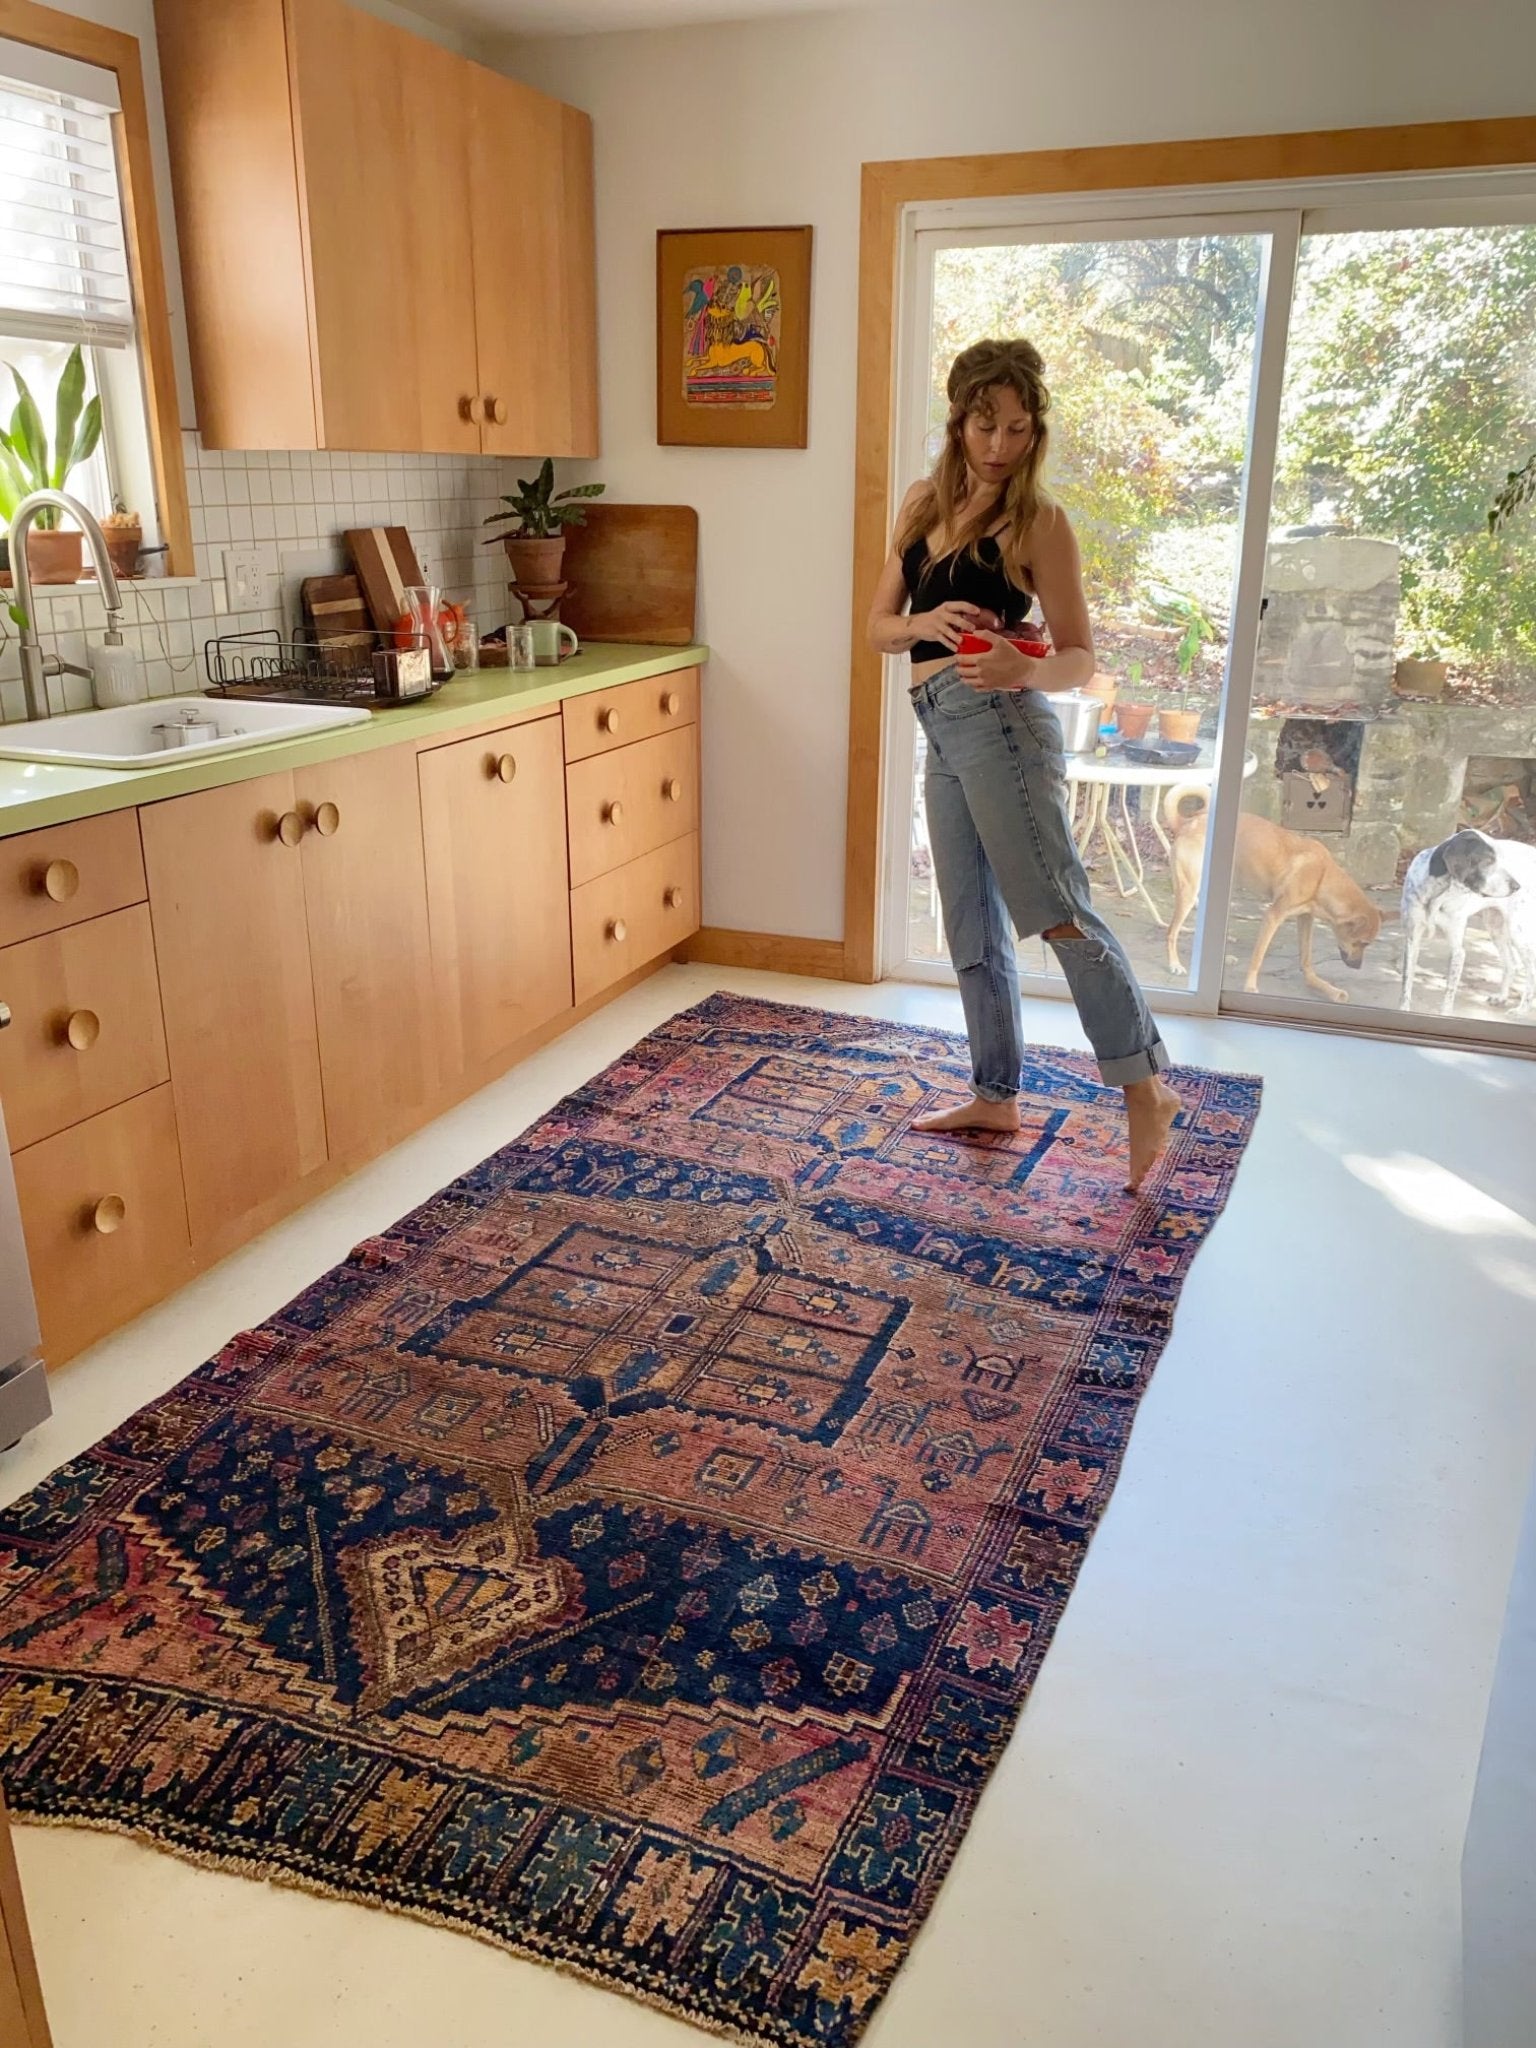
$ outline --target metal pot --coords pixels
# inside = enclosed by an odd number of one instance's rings
[[[1047,700],[1062,729],[1064,750],[1069,753],[1090,752],[1096,746],[1105,708],[1100,698],[1080,691],[1052,693]]]

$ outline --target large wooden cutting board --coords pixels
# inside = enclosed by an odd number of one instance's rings
[[[401,527],[348,530],[344,537],[374,628],[388,634],[408,608],[403,592],[411,587],[423,585],[424,579],[407,531]]]
[[[574,587],[561,603],[560,616],[583,640],[685,646],[695,639],[698,521],[696,509],[679,505],[610,505],[598,503],[586,508],[586,525],[567,529],[563,575]]]

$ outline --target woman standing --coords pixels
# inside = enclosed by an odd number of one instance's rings
[[[1057,955],[1106,1083],[1123,1088],[1129,1119],[1129,1187],[1135,1190],[1163,1150],[1180,1101],[1161,1076],[1169,1063],[1155,1023],[1119,941],[1095,911],[1067,816],[1062,737],[1048,697],[1086,684],[1095,667],[1077,544],[1068,518],[1041,489],[1049,404],[1041,356],[1029,342],[987,340],[961,353],[948,376],[949,415],[944,448],[933,476],[908,492],[870,614],[869,641],[882,654],[911,653],[912,703],[927,740],[926,810],[941,904],[973,1054],[973,1101],[918,1123],[926,1131],[1018,1130],[1017,1098],[1023,1050],[1021,1006],[1013,933],[1043,936]],[[1054,651],[1041,659],[1024,655],[1004,638],[1027,622],[1038,595]],[[987,652],[956,657],[959,640],[969,632],[988,640]]]

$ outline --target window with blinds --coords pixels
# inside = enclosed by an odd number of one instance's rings
[[[82,343],[95,348],[128,347],[134,338],[134,313],[112,128],[118,100],[113,74],[0,39],[0,335],[44,343]]]

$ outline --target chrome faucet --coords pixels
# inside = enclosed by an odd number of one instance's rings
[[[9,554],[19,612],[20,657],[28,719],[42,719],[52,715],[46,686],[50,677],[66,673],[89,677],[90,671],[42,649],[33,614],[33,588],[26,543],[28,534],[38,514],[49,506],[63,509],[80,526],[89,545],[107,615],[106,645],[121,646],[122,597],[100,525],[88,509],[78,500],[58,489],[46,488],[27,496],[17,507],[9,529]]]

